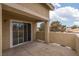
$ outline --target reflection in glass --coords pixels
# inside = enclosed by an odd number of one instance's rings
[[[19,44],[18,43],[18,30],[17,23],[13,23],[13,45]]]
[[[28,24],[26,23],[24,23],[24,42],[28,41]]]
[[[19,23],[19,43],[22,43],[24,39],[24,33],[23,35],[24,31],[24,25],[21,23]]]
[[[27,41],[31,41],[31,24],[27,23],[14,22],[13,23],[13,45],[18,45],[16,44],[22,43]]]

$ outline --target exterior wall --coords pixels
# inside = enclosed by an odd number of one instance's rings
[[[61,33],[51,32],[50,35],[50,42],[57,43],[58,43],[64,46],[68,46],[74,49],[75,49],[75,42],[76,38],[74,34],[65,33]]]
[[[76,50],[79,57],[79,34],[77,35],[76,36]]]
[[[49,35],[49,42],[52,43],[58,43],[64,46],[69,46],[74,49],[76,48],[76,44],[75,39],[76,41],[76,36],[74,34],[62,33],[50,32]],[[45,40],[44,35],[45,37],[44,33],[45,32],[37,32],[37,39]]]
[[[40,31],[36,32],[36,39],[45,40],[45,35],[44,31]]]
[[[24,7],[30,9],[28,10],[32,10],[32,11],[37,13],[45,17],[49,17],[49,9],[47,8],[45,8],[47,7],[42,4],[38,3],[29,3],[31,4],[27,3],[21,4],[23,3],[19,4],[20,5]]]
[[[7,18],[6,21],[7,19],[6,23],[4,20],[5,20],[4,18],[2,23],[3,27],[2,25],[3,32],[2,30],[3,35],[2,33],[3,40],[2,41],[2,49],[8,49],[10,46],[10,22]]]
[[[2,7],[0,3],[0,55],[2,55]]]
[[[33,18],[37,19],[39,21],[48,21],[49,19],[49,12],[50,8],[47,8],[49,7],[44,4],[36,3],[24,3],[26,4],[22,3],[24,4],[20,3],[22,4],[18,3],[14,3],[14,4],[9,3],[5,3],[4,5],[3,3],[3,9],[7,9],[6,10],[14,12],[20,14]]]
[[[3,35],[2,46],[3,46],[2,49],[5,50],[9,48],[10,48],[10,20],[14,18],[10,18],[7,16],[8,17],[3,17],[3,23],[2,21],[3,27],[2,25],[3,29],[3,34],[2,37]],[[32,23],[32,42],[35,38],[35,33],[34,35],[35,31],[35,26],[36,22],[33,22],[25,20],[17,19],[13,19],[16,20],[27,22]],[[28,19],[28,18],[27,17],[27,19]]]

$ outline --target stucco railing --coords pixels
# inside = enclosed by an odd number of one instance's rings
[[[69,33],[57,32],[50,32],[49,35],[49,42],[52,43],[57,43],[64,46],[68,46],[71,47],[71,48],[76,50],[79,56],[79,35],[77,35],[73,33]],[[37,32],[36,38],[38,39],[45,40],[45,36],[44,32],[38,31],[40,32]]]
[[[36,34],[36,39],[45,40],[45,32],[43,31],[38,31]]]
[[[56,32],[50,32],[50,36],[49,39],[50,37],[50,42],[56,43],[60,44],[64,46],[68,46],[74,49],[75,49],[75,42],[76,36],[73,34],[68,33]]]
[[[56,32],[50,32],[49,35],[49,42],[52,43],[56,43],[60,44],[64,46],[68,46],[74,49],[76,45],[75,46],[76,43],[75,38],[76,40],[76,35],[72,34],[73,33],[68,33]],[[37,33],[36,39],[37,38],[38,39],[45,40],[45,35],[43,31],[42,32],[40,31],[38,32]]]
[[[76,50],[79,57],[79,34],[77,35],[76,36]]]

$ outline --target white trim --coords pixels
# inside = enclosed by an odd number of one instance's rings
[[[54,4],[48,3],[45,4],[52,10],[53,10],[56,8],[52,5]]]
[[[11,48],[21,45],[26,44],[28,42],[24,42],[13,46],[13,34],[12,30],[13,26],[12,28],[13,24],[12,23],[14,20],[16,22],[29,23],[31,24],[31,41],[30,41],[31,43],[33,39],[32,38],[32,33],[33,35],[32,28],[32,23],[27,21],[26,22],[24,21],[16,20],[12,19],[11,21],[10,19],[10,48]]]
[[[12,45],[12,35],[13,37],[12,32],[12,24],[10,20],[10,48],[14,47]]]

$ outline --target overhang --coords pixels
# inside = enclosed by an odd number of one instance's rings
[[[47,6],[52,10],[54,10],[55,9],[53,5],[50,3],[46,3]]]
[[[37,19],[37,20],[48,21],[48,18],[41,15],[35,12],[34,12],[31,10],[27,8],[25,8],[15,3],[14,4],[8,3],[4,3],[6,4],[2,4],[2,8],[5,10],[17,13],[23,15]]]

